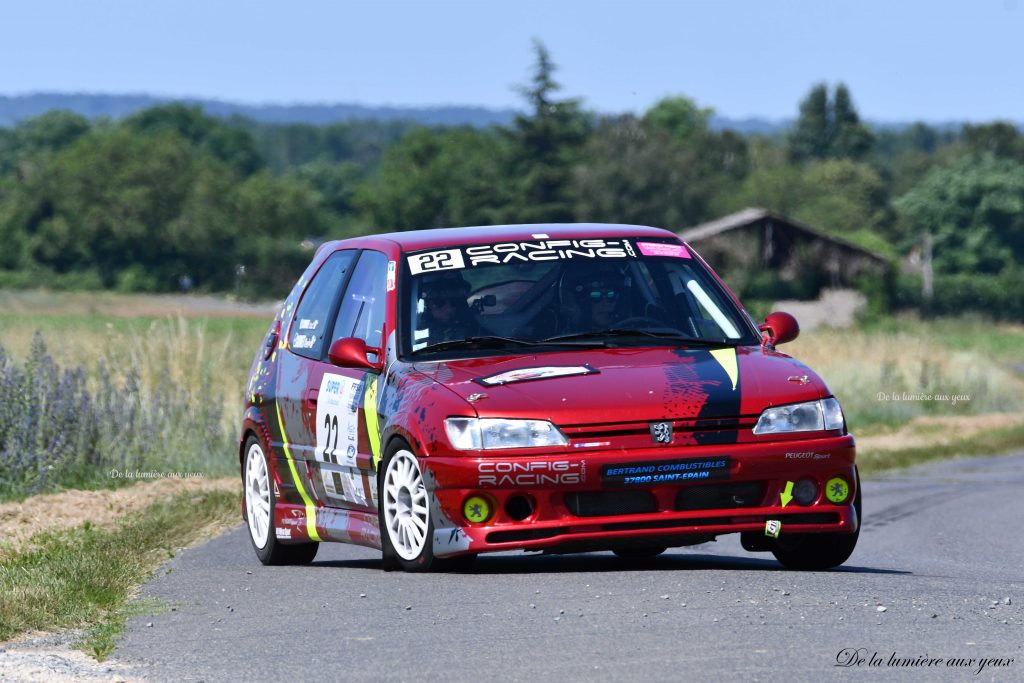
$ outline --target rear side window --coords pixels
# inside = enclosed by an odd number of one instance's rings
[[[331,255],[317,272],[299,303],[291,328],[289,347],[294,353],[317,361],[321,358],[328,325],[334,302],[351,266],[355,250],[338,251]]]
[[[345,292],[334,329],[332,340],[348,337],[356,337],[364,340],[367,346],[377,348],[382,345],[382,331],[385,314],[387,271],[387,258],[383,253],[372,251],[364,251],[361,256]]]

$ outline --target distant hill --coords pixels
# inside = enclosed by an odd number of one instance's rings
[[[792,119],[772,119],[753,117],[735,119],[715,114],[711,116],[709,123],[710,128],[715,131],[732,130],[747,135],[752,134],[770,136],[784,133],[792,123]]]
[[[175,98],[137,95],[39,93],[19,96],[0,96],[0,126],[7,127],[52,110],[69,110],[90,118],[105,117],[120,118],[154,105],[177,102],[200,106],[208,114],[221,117],[240,116],[264,123],[306,123],[316,125],[359,119],[371,119],[381,121],[409,120],[428,125],[467,125],[484,127],[495,124],[504,125],[512,121],[516,112],[510,109],[495,110],[482,107],[462,106],[412,107],[370,106],[351,104],[252,105],[194,98]]]
[[[136,94],[118,95],[78,93],[38,93],[18,96],[0,96],[0,127],[7,127],[52,110],[69,110],[90,118],[105,117],[120,118],[154,105],[175,102],[197,105],[210,115],[223,117],[242,116],[258,122],[279,124],[300,123],[319,125],[358,119],[384,121],[413,121],[426,125],[468,125],[478,127],[510,124],[517,112],[512,109],[496,109],[472,106],[405,107],[346,104],[322,104],[256,105],[197,98],[175,98]],[[784,133],[792,125],[793,119],[773,119],[757,117],[735,118],[713,115],[710,122],[711,129],[718,131],[728,129],[741,133],[772,136]],[[877,130],[901,130],[912,122],[869,121],[868,125]],[[962,121],[928,122],[940,131],[955,131],[961,129]]]

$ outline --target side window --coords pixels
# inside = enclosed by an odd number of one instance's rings
[[[372,251],[364,251],[357,264],[344,295],[333,332],[332,340],[348,337],[357,337],[363,339],[368,346],[379,348],[382,343],[382,331],[385,315],[387,273],[387,258],[383,253]]]
[[[338,292],[352,263],[355,251],[347,250],[333,253],[320,268],[307,288],[297,308],[291,328],[289,347],[294,353],[312,359],[321,359],[330,315]]]

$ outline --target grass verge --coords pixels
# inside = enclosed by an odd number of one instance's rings
[[[0,552],[0,642],[28,631],[88,627],[78,647],[102,661],[112,650],[128,616],[154,608],[149,602],[129,603],[139,585],[145,582],[159,564],[174,555],[175,549],[194,543],[238,522],[239,505],[237,492],[208,491],[184,493],[155,503],[134,514],[113,530],[101,529],[87,522],[75,529],[37,534],[23,550]]]
[[[857,463],[862,475],[869,476],[887,470],[907,467],[938,459],[962,456],[991,455],[1005,453],[1022,448],[1024,444],[1024,424],[1018,424],[1013,426],[946,442],[892,450],[858,450]]]

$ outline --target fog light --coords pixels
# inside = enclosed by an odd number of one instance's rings
[[[491,517],[491,507],[487,499],[481,496],[475,495],[468,497],[464,503],[463,512],[465,519],[472,523],[482,523]]]
[[[815,481],[807,478],[804,478],[797,481],[792,491],[793,498],[797,504],[804,506],[810,505],[818,496],[818,486]]]
[[[827,482],[825,491],[827,499],[834,504],[840,504],[847,500],[849,496],[849,485],[842,477],[834,477]]]

